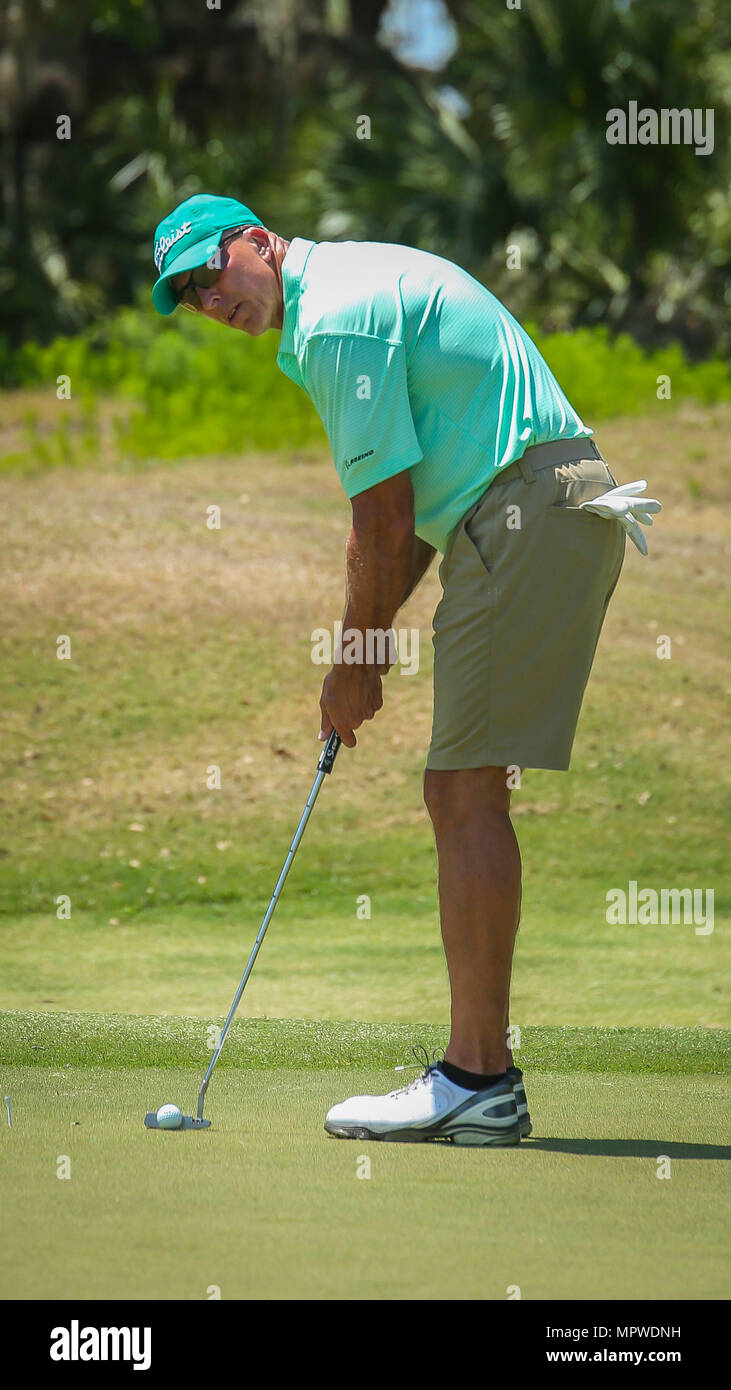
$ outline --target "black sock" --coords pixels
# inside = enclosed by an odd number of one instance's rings
[[[438,1064],[438,1069],[453,1083],[465,1089],[475,1091],[485,1089],[491,1085],[505,1078],[506,1072],[493,1075],[475,1073],[461,1069],[442,1059]]]

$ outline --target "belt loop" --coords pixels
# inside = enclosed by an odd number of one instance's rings
[[[528,460],[522,455],[516,462],[524,482],[528,484],[535,482],[535,476]]]

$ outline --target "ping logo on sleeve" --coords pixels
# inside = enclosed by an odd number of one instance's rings
[[[344,466],[347,470],[353,464],[361,461],[373,455],[375,451],[373,448],[367,451],[344,461]]]

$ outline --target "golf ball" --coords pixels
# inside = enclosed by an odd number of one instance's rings
[[[165,1129],[175,1129],[179,1128],[182,1122],[182,1113],[176,1105],[172,1104],[165,1104],[158,1109],[156,1117],[159,1127]]]

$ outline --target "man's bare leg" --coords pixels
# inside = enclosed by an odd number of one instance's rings
[[[489,767],[452,771],[426,771],[424,785],[425,800],[434,828],[438,855],[441,926],[451,988],[451,1037],[444,1057],[462,1070],[483,1074],[502,1074],[512,1063],[507,1037],[511,966],[521,902],[521,862],[517,839],[509,815],[510,796],[506,768]]]

